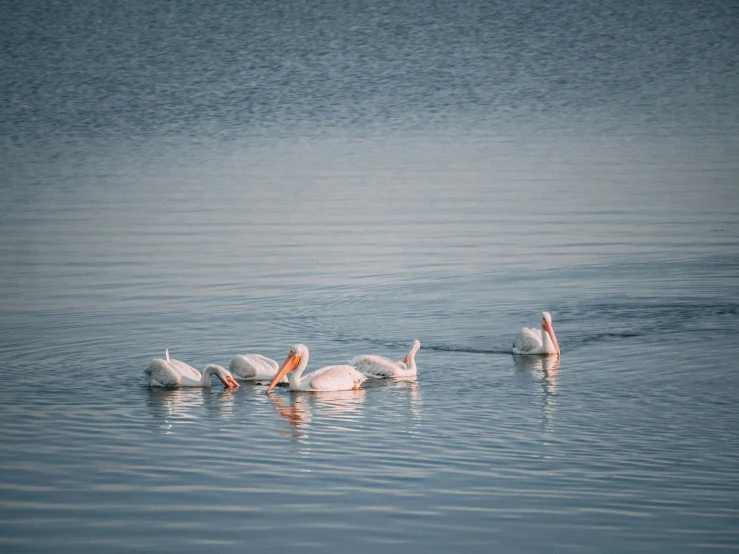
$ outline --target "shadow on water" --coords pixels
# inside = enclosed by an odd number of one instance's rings
[[[561,358],[557,356],[530,356],[512,355],[514,364],[518,373],[539,384],[542,392],[541,399],[541,409],[542,427],[547,433],[554,430],[557,390],[557,384]]]

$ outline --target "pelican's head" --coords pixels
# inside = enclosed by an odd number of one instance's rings
[[[223,384],[226,389],[234,389],[239,388],[239,385],[230,372],[221,366],[214,364],[210,364],[205,368],[204,375],[215,375]]]
[[[551,316],[549,312],[542,312],[541,315],[542,323],[542,327],[546,325],[551,325],[552,321],[552,320]]]
[[[297,344],[292,347],[285,361],[279,369],[266,391],[268,394],[284,376],[296,369],[301,362],[307,363],[308,357],[308,350],[306,346],[302,344]]]
[[[414,340],[412,344],[411,349],[409,353],[402,362],[406,364],[406,365],[409,363],[411,356],[415,354],[420,348],[420,341],[418,340]]]

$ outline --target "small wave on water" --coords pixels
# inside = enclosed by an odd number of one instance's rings
[[[564,308],[558,314],[563,333],[557,329],[561,344],[565,344],[570,348],[576,348],[594,343],[609,342],[688,332],[693,334],[728,330],[731,326],[731,321],[739,311],[739,305],[732,303],[728,304],[676,302],[660,303],[640,300],[630,301],[614,303],[591,304],[576,308]]]

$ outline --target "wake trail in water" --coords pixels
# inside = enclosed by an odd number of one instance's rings
[[[445,345],[443,344],[429,345],[421,340],[421,350],[428,350],[444,352],[454,352],[474,354],[511,354],[510,349],[495,349],[477,348],[466,346]],[[335,340],[342,343],[354,343],[358,341],[374,345],[379,348],[398,351],[398,353],[408,349],[410,343],[407,341],[389,341],[381,340],[365,337],[355,337],[351,338],[345,337],[337,337]]]
[[[625,341],[663,334],[667,328],[673,333],[715,333],[717,329],[725,331],[732,328],[732,318],[739,312],[737,304],[695,303],[684,302],[648,304],[631,302],[590,304],[558,310],[558,321],[563,323],[563,332],[556,332],[564,353],[600,343]],[[512,355],[511,341],[513,337],[503,336],[479,337],[479,344],[488,346],[458,345],[446,343],[427,343],[420,337],[411,337],[405,341],[379,339],[375,337],[340,335],[333,340],[345,344],[363,343],[385,355],[393,351],[400,359],[414,338],[421,340],[421,350],[465,354]]]
[[[559,344],[566,345],[566,349],[571,351],[588,344],[643,336],[647,333],[633,331],[624,332],[606,332],[596,333],[574,338],[568,338],[566,334]],[[512,347],[494,346],[489,348],[447,344],[429,344],[422,341],[421,351],[449,352],[449,353],[472,354],[512,355]],[[350,339],[337,337],[335,341],[343,343],[353,343],[358,341],[374,345],[379,350],[386,351],[397,351],[398,356],[407,346],[406,342],[393,342],[367,338]]]
[[[462,346],[444,345],[422,345],[422,349],[443,352],[469,353],[470,354],[510,354],[512,353],[511,349],[487,349],[466,347]]]

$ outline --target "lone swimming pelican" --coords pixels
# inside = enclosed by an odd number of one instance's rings
[[[547,312],[541,312],[541,329],[525,327],[518,331],[513,342],[512,353],[518,355],[560,355],[560,350],[552,325],[551,315]]]

